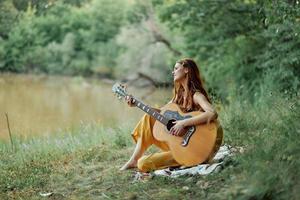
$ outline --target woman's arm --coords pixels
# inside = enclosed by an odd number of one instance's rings
[[[218,115],[217,116],[217,112],[216,112],[211,104],[212,103],[209,103],[204,95],[198,92],[196,92],[193,97],[193,99],[195,103],[200,105],[204,111],[205,112],[193,117],[183,120],[183,125],[184,127],[188,126],[197,125],[204,123],[210,122],[212,120],[216,119]]]
[[[198,115],[188,119],[180,120],[174,122],[175,125],[171,128],[170,132],[172,135],[181,136],[185,133],[184,128],[188,126],[197,125],[202,123],[209,122],[214,119],[216,119],[218,115],[217,114],[212,105],[207,101],[206,97],[202,94],[197,92],[197,93],[194,94],[193,99],[195,103],[200,105],[203,109],[204,111],[205,112]]]

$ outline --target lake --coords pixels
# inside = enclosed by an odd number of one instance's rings
[[[78,127],[85,124],[97,124],[105,126],[109,126],[126,123],[135,124],[144,113],[137,108],[131,108],[123,101],[118,100],[111,90],[113,83],[96,79],[88,79],[80,77],[68,77],[37,75],[28,75],[0,74],[0,140],[7,140],[9,137],[5,113],[8,113],[9,120],[11,131],[14,136],[19,136],[23,137],[39,135],[48,135],[60,131]],[[158,107],[168,102],[172,95],[172,89],[158,89],[154,90],[150,88],[135,88],[132,86],[128,86],[128,92],[140,99],[149,105]]]

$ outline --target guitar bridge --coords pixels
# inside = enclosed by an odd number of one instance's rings
[[[183,147],[187,146],[191,137],[195,131],[195,126],[190,126],[192,127],[189,127],[186,133],[183,137],[183,142],[182,140],[181,144]]]

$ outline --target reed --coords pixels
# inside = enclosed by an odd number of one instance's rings
[[[11,145],[12,151],[14,151],[14,147],[11,131],[9,121],[8,113],[5,113],[7,124],[9,136]]]

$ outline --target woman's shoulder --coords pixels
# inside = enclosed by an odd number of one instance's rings
[[[201,105],[204,99],[206,99],[205,97],[200,91],[196,91],[193,95],[193,101],[194,107],[193,105],[194,109],[195,110],[199,110],[203,111],[204,110]]]
[[[204,94],[200,92],[195,92],[193,96],[193,100],[194,104],[195,104],[199,106],[201,106],[199,107],[203,110],[205,110],[201,107],[205,105],[210,105],[211,107],[211,103],[210,102]]]
[[[193,93],[193,98],[195,101],[195,97],[197,99],[201,98],[199,99],[204,99],[202,98],[206,99],[205,95],[201,93],[201,91],[200,90],[196,90],[194,94]]]

